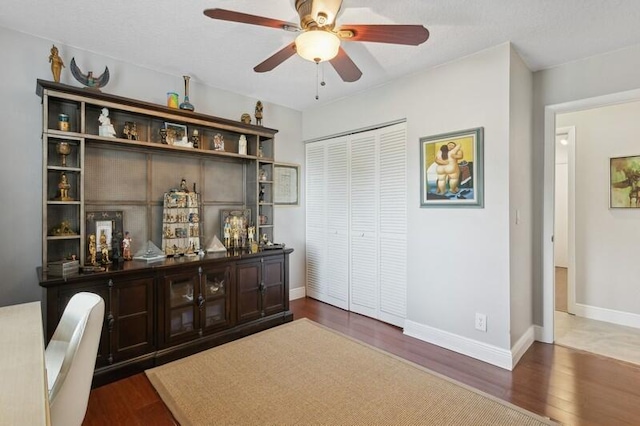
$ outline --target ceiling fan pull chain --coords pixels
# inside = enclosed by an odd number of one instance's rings
[[[315,99],[318,100],[319,100],[319,68],[319,62],[316,62],[316,92]]]

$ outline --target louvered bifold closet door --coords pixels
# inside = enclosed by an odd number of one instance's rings
[[[406,316],[407,292],[407,185],[406,127],[404,123],[381,129],[379,148],[379,171],[378,175],[379,203],[379,288],[380,299],[378,318],[386,322],[403,327]]]
[[[326,274],[328,290],[328,302],[343,309],[348,309],[349,285],[349,242],[348,237],[349,215],[349,173],[348,150],[346,138],[340,138],[327,143],[327,166],[326,171],[327,191],[326,195],[327,203],[327,253]]]
[[[328,290],[326,271],[327,242],[326,235],[326,146],[322,143],[315,143],[306,145],[306,167],[305,180],[306,192],[305,196],[306,202],[306,289],[307,295],[322,301],[326,301]]]
[[[376,143],[375,130],[354,136],[350,144],[350,258],[351,262],[350,287],[350,311],[377,318],[378,294],[378,260],[376,231],[377,227],[377,191],[376,184],[378,180],[376,176]]]

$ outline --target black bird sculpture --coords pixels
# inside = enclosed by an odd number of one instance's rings
[[[100,91],[100,88],[104,87],[108,82],[110,77],[108,67],[106,67],[103,73],[98,77],[94,77],[92,71],[90,71],[85,75],[79,68],[76,64],[75,59],[76,58],[72,58],[70,65],[71,72],[75,79],[88,88],[93,89]]]

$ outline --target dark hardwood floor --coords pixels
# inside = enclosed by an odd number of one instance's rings
[[[400,329],[375,320],[345,311],[311,299],[300,299],[290,303],[295,318],[305,317],[478,389],[531,411],[569,425],[640,425],[640,367],[589,353],[537,342],[529,349],[515,369],[511,372],[404,335]],[[111,384],[92,390],[84,425],[171,425],[175,423],[170,413],[158,396],[144,374],[139,374]]]

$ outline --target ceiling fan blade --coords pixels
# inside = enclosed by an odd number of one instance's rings
[[[203,13],[210,18],[215,19],[241,23],[256,25],[288,30],[300,30],[297,24],[270,18],[258,16],[222,9],[215,8],[213,9],[206,9]]]
[[[261,63],[254,67],[254,71],[260,73],[270,71],[279,65],[292,56],[296,53],[295,42],[292,42],[271,56]]]
[[[426,41],[429,37],[429,32],[423,25],[389,25],[381,24],[359,25],[344,25],[337,31],[340,38],[346,41],[357,41],[387,43],[397,44],[412,45],[416,46]]]
[[[355,82],[362,76],[362,72],[360,70],[347,54],[342,47],[340,47],[337,56],[330,60],[331,64],[336,71],[345,82]]]

